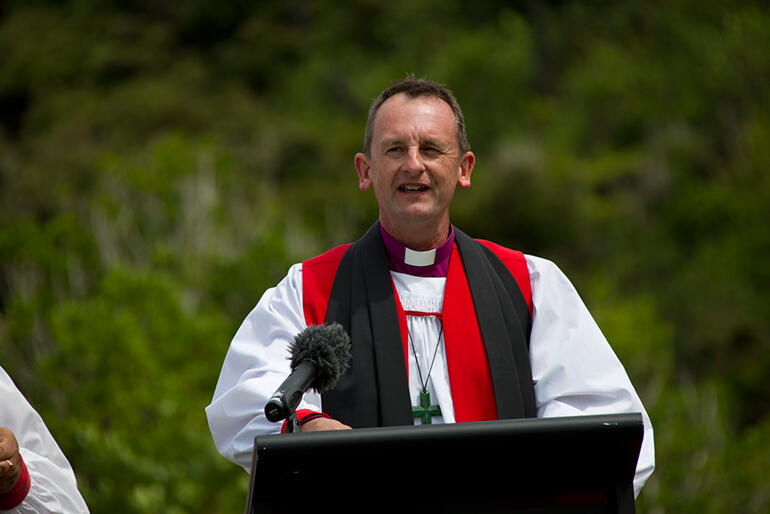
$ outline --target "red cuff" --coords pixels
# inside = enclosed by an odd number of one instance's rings
[[[313,419],[320,417],[331,418],[327,414],[307,409],[300,409],[296,411],[298,420],[301,425]],[[287,422],[286,419],[283,423],[281,430],[281,433],[286,433]]]
[[[20,454],[21,471],[16,483],[10,491],[4,494],[0,494],[0,510],[9,510],[19,505],[26,497],[30,489],[31,483],[30,474]]]

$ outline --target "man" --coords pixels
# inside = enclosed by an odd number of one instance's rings
[[[206,409],[212,433],[220,453],[248,470],[255,434],[279,431],[280,426],[266,421],[262,408],[289,371],[287,346],[295,335],[311,324],[339,321],[351,336],[353,346],[351,367],[331,393],[307,393],[298,412],[303,431],[386,425],[629,412],[642,412],[646,430],[634,484],[636,495],[655,466],[651,423],[623,368],[569,281],[552,262],[468,237],[450,223],[449,208],[456,186],[470,188],[475,159],[467,141],[462,112],[450,91],[432,82],[408,78],[389,87],[373,102],[367,124],[363,153],[356,154],[354,162],[361,190],[373,190],[379,206],[379,221],[356,244],[339,247],[291,268],[286,278],[265,294],[237,332],[226,357],[212,403]]]
[[[16,513],[88,513],[88,509],[77,488],[75,476],[69,463],[40,417],[19,391],[5,370],[0,367],[0,511],[8,511]]]

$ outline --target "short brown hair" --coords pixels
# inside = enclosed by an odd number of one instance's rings
[[[404,79],[393,83],[376,98],[370,107],[365,131],[363,150],[365,155],[370,156],[374,118],[381,105],[391,97],[403,92],[410,98],[416,98],[422,96],[430,96],[439,98],[449,105],[454,115],[457,126],[457,141],[461,155],[470,150],[470,145],[467,138],[463,113],[456,99],[450,90],[443,85],[424,79],[417,79],[412,74]]]

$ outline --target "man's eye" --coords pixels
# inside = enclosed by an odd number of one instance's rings
[[[402,149],[401,147],[391,147],[386,150],[386,152],[387,154],[394,155],[401,153]]]
[[[426,147],[422,149],[422,153],[429,155],[438,155],[441,153],[439,149],[434,147]]]

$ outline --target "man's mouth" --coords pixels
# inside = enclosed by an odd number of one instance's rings
[[[419,184],[403,184],[398,187],[399,191],[408,193],[415,192],[420,192],[428,190],[428,186],[423,185]]]

